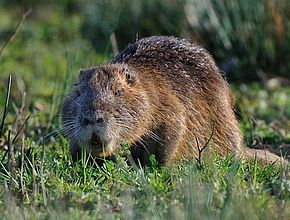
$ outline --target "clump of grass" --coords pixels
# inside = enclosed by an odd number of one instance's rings
[[[290,66],[288,61],[290,58],[289,32],[290,23],[289,12],[290,5],[288,1],[260,0],[247,0],[239,2],[229,1],[207,0],[188,0],[185,9],[188,20],[194,32],[198,35],[209,50],[214,54],[215,58],[219,61],[221,66],[226,72],[232,73],[228,76],[232,79],[239,79],[245,81],[252,80],[256,80],[263,77],[270,78],[276,75],[281,76],[288,77],[289,70]]]
[[[17,216],[37,216],[41,218],[52,218],[56,216],[75,219],[79,216],[86,218],[140,218],[150,219],[171,218],[191,218],[195,216],[199,218],[207,218],[230,219],[234,217],[239,218],[266,218],[290,217],[287,208],[282,204],[289,204],[289,187],[283,176],[285,170],[270,165],[262,166],[257,163],[242,162],[236,161],[231,157],[224,159],[215,156],[204,161],[204,165],[201,170],[195,161],[185,161],[176,166],[164,168],[154,166],[136,170],[126,164],[124,158],[120,158],[118,164],[107,160],[101,167],[89,165],[87,158],[83,158],[79,163],[73,164],[67,155],[47,149],[42,149],[35,146],[31,158],[25,158],[23,178],[26,187],[26,197],[22,198],[2,188],[1,200],[5,202],[0,207],[7,218],[13,218]],[[15,184],[14,192],[19,190],[19,184]],[[10,184],[9,180],[5,180],[6,184]],[[19,181],[19,175],[14,180]],[[7,206],[14,207],[13,211]]]

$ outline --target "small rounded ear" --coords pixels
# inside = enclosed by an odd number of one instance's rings
[[[79,81],[82,81],[87,79],[93,74],[94,70],[93,68],[89,68],[87,69],[81,69],[79,72]]]
[[[133,85],[135,81],[135,75],[131,72],[129,70],[127,66],[123,66],[121,70],[121,72],[124,76],[126,81],[128,84],[129,85]]]
[[[87,70],[85,69],[80,69],[79,74],[79,81],[83,81],[86,77],[87,79],[86,74]]]

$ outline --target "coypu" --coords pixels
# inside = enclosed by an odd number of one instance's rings
[[[183,159],[188,159],[199,156],[199,148],[208,146],[206,151],[214,151],[223,156],[231,153],[239,158],[248,157],[252,158],[256,155],[258,159],[271,162],[277,160],[279,157],[267,151],[248,149],[244,147],[242,135],[232,107],[232,100],[229,86],[213,59],[206,50],[185,40],[172,37],[154,36],[139,40],[129,45],[113,59],[110,64],[97,66],[86,69],[80,70],[79,81],[74,89],[65,99],[62,111],[62,122],[65,134],[70,139],[71,153],[75,160],[84,146],[96,157],[109,157],[114,153],[120,151],[122,143],[129,143],[132,157],[143,165],[149,165],[149,155],[153,154],[160,165],[168,165]]]

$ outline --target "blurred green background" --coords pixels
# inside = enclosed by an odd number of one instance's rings
[[[17,21],[26,10],[31,8],[32,12],[22,29],[18,41],[24,44],[41,42],[43,46],[59,44],[69,47],[73,45],[81,47],[81,51],[94,49],[98,53],[112,56],[111,42],[116,40],[117,48],[121,49],[130,42],[142,37],[154,35],[171,35],[183,37],[200,44],[211,52],[221,68],[228,73],[229,78],[235,80],[249,81],[262,79],[262,75],[266,77],[281,76],[289,79],[290,61],[290,2],[286,0],[245,0],[241,1],[217,0],[148,0],[144,1],[138,0],[102,0],[98,1],[88,0],[79,1],[73,0],[65,0],[61,1],[53,0],[42,1],[32,0],[1,0],[0,37],[1,43],[7,40]]]
[[[0,0],[0,50],[13,34],[17,25],[24,13],[31,9],[33,10],[22,23],[15,36],[4,49],[0,58],[0,106],[4,105],[5,90],[8,75],[13,75],[12,92],[12,104],[8,117],[12,121],[17,109],[21,104],[24,90],[27,94],[26,99],[26,110],[34,114],[31,125],[48,128],[58,125],[59,116],[58,111],[64,95],[77,77],[80,68],[107,62],[113,57],[116,52],[122,50],[128,43],[140,38],[152,35],[172,35],[186,38],[203,46],[211,53],[219,66],[225,73],[232,86],[236,102],[235,108],[248,144],[254,145],[258,142],[274,144],[280,143],[289,144],[290,116],[290,0],[245,0],[241,1],[225,0],[122,0],[102,0],[98,1],[88,0],[81,1],[73,0],[48,0],[44,1],[32,0]]]

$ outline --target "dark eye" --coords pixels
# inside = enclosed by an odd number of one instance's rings
[[[121,95],[121,90],[119,89],[118,88],[115,92],[115,96],[117,97]]]
[[[79,97],[81,95],[79,90],[76,90],[76,96]]]

